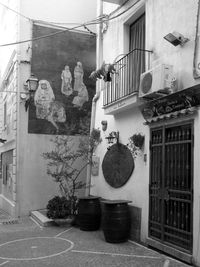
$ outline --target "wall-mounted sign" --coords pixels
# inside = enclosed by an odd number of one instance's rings
[[[192,107],[200,105],[200,85],[196,85],[196,86],[189,88],[183,90],[155,100],[146,103],[142,105],[141,106],[140,108],[144,118],[148,119],[173,112],[178,111]]]

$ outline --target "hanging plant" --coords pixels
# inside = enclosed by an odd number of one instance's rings
[[[129,137],[127,146],[130,150],[134,159],[136,158],[141,151],[142,148],[144,143],[145,136],[140,133],[136,133],[138,134],[134,134],[130,137]]]
[[[90,146],[91,144],[94,150],[100,142],[101,144],[102,139],[101,138],[101,131],[98,129],[93,128],[90,134]]]
[[[130,138],[134,145],[140,149],[142,149],[142,147],[144,143],[144,139],[145,139],[144,135],[143,135],[140,133],[136,134],[133,134]]]

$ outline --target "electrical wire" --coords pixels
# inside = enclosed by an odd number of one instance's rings
[[[50,27],[55,26],[53,27],[57,26],[57,27],[70,30],[71,29],[65,26],[61,26],[56,23],[50,22],[52,23],[43,21],[39,20],[36,20],[38,21],[33,21],[39,24],[47,25],[48,26],[52,26]],[[84,25],[80,24],[78,24],[80,27],[84,27],[91,35],[95,35],[96,37],[96,33],[95,33],[88,28],[84,23]],[[77,23],[73,23],[76,25],[77,25]]]
[[[82,25],[82,23],[74,22],[73,23],[67,22],[57,22],[53,21],[55,22],[50,21],[40,20],[34,20],[35,22],[40,23],[52,24],[61,25]],[[104,19],[105,15],[102,16],[99,16],[94,19],[93,19],[89,21],[85,22],[85,24],[96,22],[100,22],[103,17]]]
[[[142,0],[138,0],[135,2],[129,7],[120,13],[112,17],[110,17],[113,13],[112,11],[109,15],[108,14],[109,18],[108,20],[112,20],[122,15],[128,11],[139,2]]]
[[[22,17],[28,20],[30,20],[32,19],[22,14],[11,8],[6,5],[4,5],[4,4],[0,2],[0,5],[7,9],[8,9],[13,12]]]
[[[42,39],[54,36],[64,32],[71,31],[77,29],[81,27],[85,27],[91,25],[96,25],[100,23],[109,21],[114,19],[120,16],[128,11],[140,1],[142,0],[138,0],[129,7],[120,13],[112,17],[109,16],[114,13],[110,13],[109,15],[105,15],[99,16],[95,19],[85,23],[81,24],[78,25],[71,28],[67,28],[63,27],[65,29],[53,33],[51,34],[40,36],[38,37],[25,40],[11,43],[4,44],[0,44],[0,47],[2,47],[20,44],[28,42],[36,41]],[[0,6],[1,5],[10,10],[25,18],[32,21],[35,21],[31,19],[12,9],[5,5],[0,2]],[[52,24],[47,21],[40,20],[36,20],[36,22],[39,22],[44,24],[53,26]]]
[[[68,24],[77,25],[77,24],[81,27],[83,27],[89,32],[91,33],[89,34],[95,35],[97,35],[93,32],[88,28],[87,28],[85,24],[90,23],[97,21],[98,17],[97,19],[92,20],[88,22],[84,23],[84,25],[79,23],[62,23],[51,22],[40,20],[34,20],[37,21],[39,23],[41,23],[52,26],[56,26],[52,24],[56,24],[59,25]],[[35,21],[29,17],[26,16],[7,6],[0,2],[0,5],[9,10],[26,19],[30,21]],[[17,42],[8,44],[2,45],[0,45],[0,47],[3,46],[14,45],[18,43],[22,43],[20,42]],[[73,28],[71,29],[61,26],[58,27],[63,28],[67,30],[73,30]],[[27,40],[28,43],[31,40]],[[23,40],[22,42],[24,42]]]
[[[0,47],[2,47],[14,45],[20,44],[28,42],[31,42],[46,38],[54,36],[68,31],[72,31],[81,27],[87,26],[84,24],[81,25],[77,26],[70,28],[69,28],[55,32],[51,34],[39,36],[39,37],[28,39],[23,41],[13,42],[14,43],[1,44]],[[90,23],[89,25],[91,25]]]
[[[63,25],[67,24],[70,25],[82,25],[82,23],[70,22],[53,22],[41,20],[36,20],[32,19],[29,17],[28,17],[17,11],[4,4],[0,2],[0,6],[1,5],[5,8],[10,10],[11,11],[24,18],[31,21],[35,21],[44,23],[55,24],[60,25],[58,24]],[[100,16],[98,16],[98,17],[90,21],[89,22],[95,22],[99,17],[100,19]],[[85,22],[87,24],[88,22]]]
[[[63,30],[58,31],[51,34],[41,36],[34,38],[29,39],[22,41],[12,42],[14,43],[1,44],[0,47],[2,47],[14,45],[20,44],[28,42],[30,42],[46,38],[54,36],[64,32],[71,31],[77,29],[81,27],[84,27],[90,25],[95,25],[100,23],[98,22],[89,22],[91,23],[87,22],[89,23],[84,23],[74,27],[70,28],[66,28]]]

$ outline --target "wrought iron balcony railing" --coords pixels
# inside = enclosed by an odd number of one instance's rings
[[[111,104],[128,96],[136,93],[139,89],[140,78],[140,74],[149,69],[150,65],[150,54],[153,52],[149,50],[138,49],[134,49],[115,63],[116,72],[111,74],[111,82],[107,82],[107,86],[104,92],[103,101],[103,106],[105,107]]]

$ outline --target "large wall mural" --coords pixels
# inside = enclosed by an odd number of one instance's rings
[[[39,84],[32,102],[29,107],[29,118],[28,133],[49,134],[85,135],[89,133],[92,99],[95,93],[95,82],[89,79],[89,75],[96,67],[96,40],[94,36],[81,32],[72,32],[67,31],[47,38],[37,40],[33,42],[32,52],[31,71],[39,80]],[[54,33],[59,30],[34,24],[33,27],[33,38]]]

